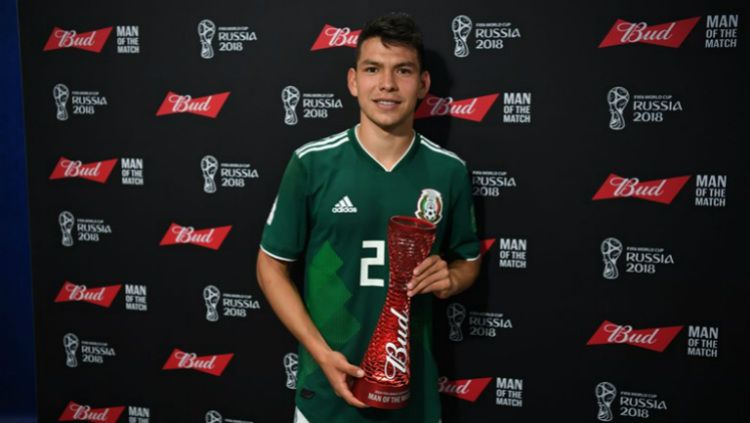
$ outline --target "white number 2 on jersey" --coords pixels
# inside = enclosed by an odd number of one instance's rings
[[[382,266],[385,262],[384,258],[385,248],[385,241],[381,240],[363,240],[362,245],[363,250],[366,249],[375,249],[375,257],[365,257],[361,258],[360,275],[360,286],[365,286],[384,287],[384,279],[374,278],[369,278],[369,266],[373,265]]]

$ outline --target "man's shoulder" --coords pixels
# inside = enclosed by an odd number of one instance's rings
[[[294,154],[298,159],[302,159],[320,155],[321,153],[334,151],[349,142],[351,138],[350,133],[350,129],[348,129],[329,136],[306,143],[295,150]]]
[[[435,162],[442,166],[462,171],[466,171],[466,162],[454,152],[444,148],[420,134],[419,138],[420,146],[423,150],[431,162]]]

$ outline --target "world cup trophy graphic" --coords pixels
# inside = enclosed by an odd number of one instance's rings
[[[223,418],[221,414],[217,411],[213,410],[209,410],[205,415],[204,419],[205,423],[223,423]]]
[[[598,420],[604,422],[608,422],[613,420],[613,414],[611,409],[611,405],[616,397],[617,391],[615,386],[608,382],[600,382],[595,389],[595,395],[597,399],[598,408],[597,417]]]
[[[461,327],[466,315],[466,310],[464,306],[458,303],[453,303],[448,306],[446,310],[449,326],[449,340],[456,342],[459,342],[463,340],[463,335]]]
[[[217,306],[220,300],[221,294],[220,290],[216,287],[212,285],[209,285],[204,288],[203,293],[203,298],[205,303],[206,309],[206,320],[210,322],[215,322],[219,320],[219,314],[217,308]]]
[[[59,215],[58,219],[62,234],[62,245],[66,247],[71,247],[74,243],[72,235],[72,230],[74,225],[75,219],[73,214],[67,211],[62,211]]]
[[[67,367],[74,368],[78,366],[78,362],[76,357],[76,353],[79,346],[79,338],[75,334],[71,333],[67,333],[63,338],[63,344],[66,356],[66,363]]]
[[[218,168],[218,160],[214,157],[210,155],[206,155],[201,160],[201,168],[203,175],[204,180],[204,184],[203,188],[204,192],[211,194],[217,192],[217,187],[214,178],[217,172]]]
[[[468,56],[470,52],[468,42],[468,37],[471,31],[473,25],[471,20],[468,16],[462,15],[457,15],[452,22],[452,30],[455,43],[454,55],[459,58],[463,58]]]
[[[283,359],[283,363],[286,375],[286,386],[288,389],[295,390],[297,381],[298,359],[298,355],[295,353],[287,353]]]
[[[604,265],[603,276],[606,279],[613,280],[619,278],[619,272],[616,263],[622,253],[623,247],[622,243],[618,239],[610,237],[602,241],[600,248]]]
[[[412,278],[414,269],[427,257],[434,241],[436,226],[429,222],[410,216],[395,216],[390,218],[387,229],[389,264],[389,283],[384,305],[360,367],[364,370],[365,374],[362,378],[356,379],[352,388],[353,395],[364,403],[376,408],[387,409],[396,409],[406,407],[409,397],[410,361],[409,329],[410,299],[407,295],[406,285]]]
[[[613,130],[621,130],[625,128],[625,119],[623,114],[630,98],[630,94],[625,88],[617,86],[610,89],[607,95],[607,100],[611,117],[610,116],[609,127]]]
[[[295,86],[287,86],[282,90],[281,95],[283,105],[285,113],[284,122],[287,125],[292,126],[298,123],[297,115],[295,110],[300,98],[300,92]]]
[[[211,59],[214,55],[214,51],[212,45],[212,41],[214,36],[216,32],[216,26],[211,20],[205,19],[200,21],[197,28],[197,31],[201,45],[201,57],[205,59]]]
[[[68,113],[66,108],[66,104],[69,98],[69,89],[63,84],[56,84],[53,89],[53,98],[55,102],[57,111],[56,112],[56,118],[61,121],[64,121],[68,119]]]

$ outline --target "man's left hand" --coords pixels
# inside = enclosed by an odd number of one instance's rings
[[[407,295],[411,297],[417,294],[424,293],[432,293],[439,298],[444,299],[450,296],[454,293],[456,284],[453,279],[447,262],[437,255],[433,255],[428,257],[414,269],[412,280],[407,285]]]

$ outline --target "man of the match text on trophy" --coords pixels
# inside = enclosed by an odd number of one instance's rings
[[[432,352],[432,297],[444,299],[468,289],[479,273],[480,252],[467,167],[458,156],[413,131],[416,103],[428,93],[431,75],[424,69],[422,37],[412,18],[403,14],[389,14],[369,22],[358,37],[355,67],[348,70],[347,83],[360,108],[360,122],[354,128],[299,147],[291,157],[264,229],[256,266],[259,285],[280,320],[300,343],[295,414],[296,423],[377,422],[438,423],[440,416],[437,369]],[[407,407],[397,410],[379,410],[367,407],[352,395],[351,382],[365,373],[356,365],[363,357],[383,304],[388,284],[387,222],[393,215],[414,215],[437,225],[436,239],[430,256],[414,269],[414,276],[407,286],[411,298],[410,331],[410,398]],[[289,265],[298,258],[304,260],[304,301],[290,278]]]

